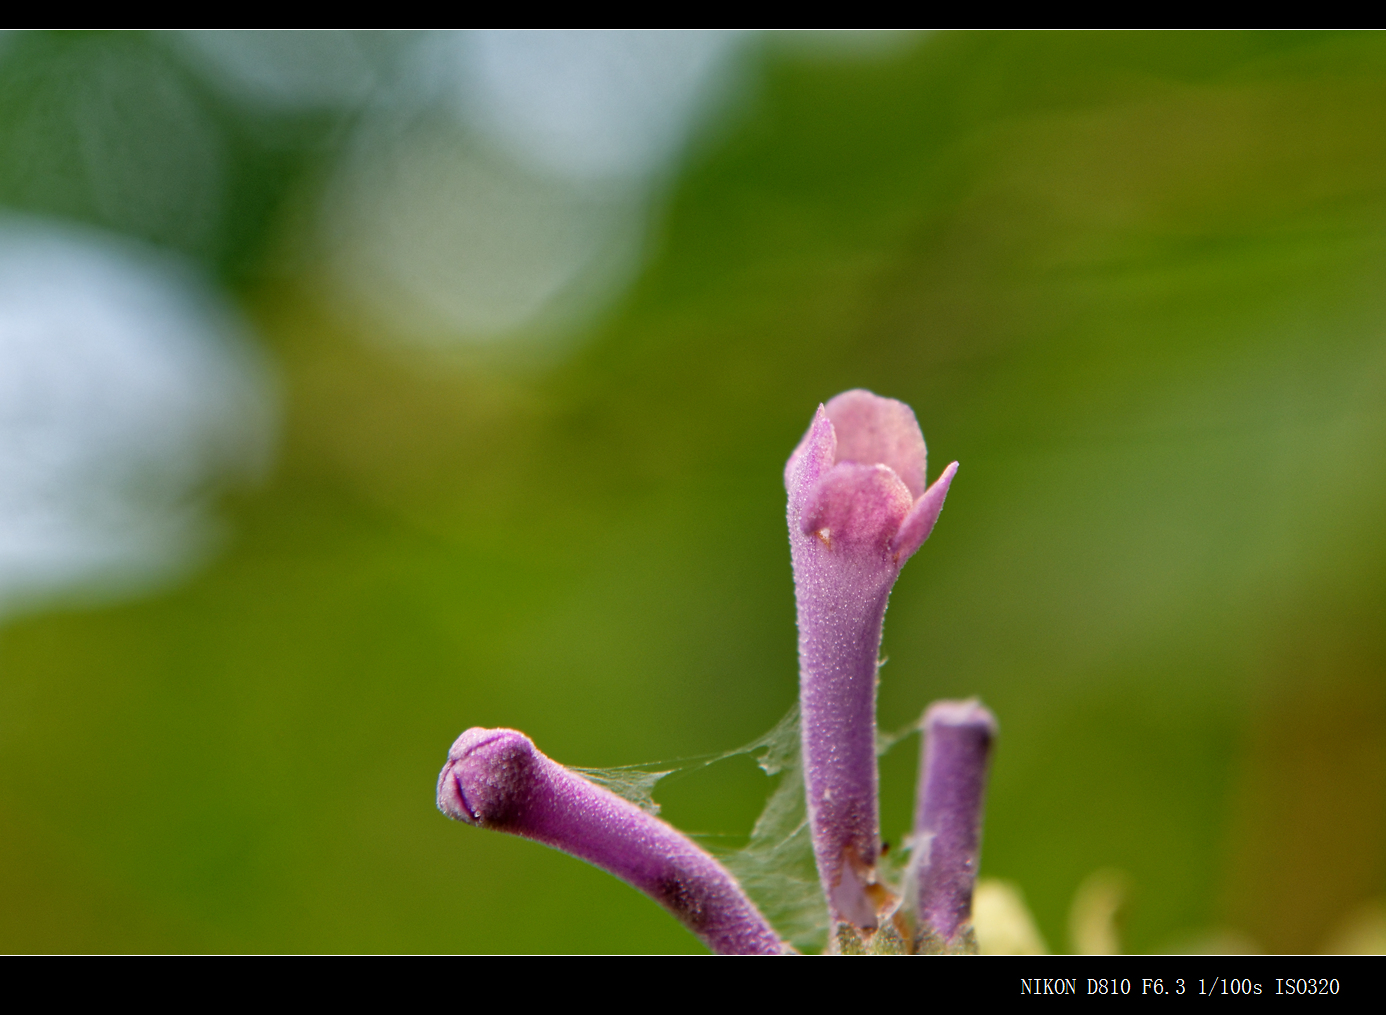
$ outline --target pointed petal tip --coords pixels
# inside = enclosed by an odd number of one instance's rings
[[[806,493],[806,487],[816,481],[821,474],[833,464],[837,443],[836,430],[823,404],[819,404],[807,431],[787,461],[784,474],[786,489],[792,494],[798,489],[801,494]]]
[[[953,479],[958,469],[958,461],[948,466],[940,476],[919,498],[902,524],[898,533],[892,542],[892,548],[900,565],[912,556],[929,537],[937,521]]]
[[[940,507],[959,469],[959,463],[955,461],[949,464],[924,494],[923,497],[936,496],[939,501]]]

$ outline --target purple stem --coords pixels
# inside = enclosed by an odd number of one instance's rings
[[[833,920],[871,931],[889,897],[875,877],[880,847],[875,743],[877,670],[884,615],[890,591],[904,563],[931,533],[957,466],[954,462],[931,488],[925,489],[925,444],[911,409],[902,403],[859,390],[841,394],[819,409],[810,428],[787,465],[788,517],[799,627],[800,693],[806,796],[817,865]]]
[[[578,857],[620,878],[659,902],[718,954],[782,954],[793,950],[783,942],[723,866],[680,832],[621,797],[580,777],[542,754],[527,736],[515,730],[471,728],[454,742],[438,782],[438,808],[453,819],[531,839]]]
[[[918,889],[918,914],[921,928],[938,936],[945,947],[955,945],[960,933],[970,921],[973,889],[978,867],[983,806],[991,746],[998,728],[992,713],[975,699],[964,701],[939,701],[930,706],[923,718],[924,741],[913,837],[914,863]]]
[[[866,930],[877,924],[877,900],[870,897],[879,851],[878,777],[875,750],[877,665],[884,613],[894,574],[875,582],[845,582],[830,561],[816,559],[809,553],[794,553],[799,629],[801,729],[806,789],[816,861],[834,922],[846,921]],[[847,595],[838,586],[849,585]]]

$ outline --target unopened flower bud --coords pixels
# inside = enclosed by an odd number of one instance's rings
[[[973,890],[979,861],[983,807],[991,747],[998,727],[992,713],[975,699],[964,701],[939,701],[930,706],[922,720],[924,739],[914,824],[912,865],[917,892],[917,914],[920,937],[929,944],[925,950],[957,951],[969,946],[963,939],[970,929]]]

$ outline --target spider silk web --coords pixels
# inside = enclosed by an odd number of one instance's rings
[[[756,740],[724,753],[674,761],[605,768],[569,767],[572,771],[630,801],[653,815],[661,810],[653,795],[658,782],[669,776],[687,774],[736,757],[750,756],[769,779],[777,779],[745,845],[736,849],[708,847],[731,872],[781,936],[803,952],[819,952],[826,946],[829,919],[813,856],[802,774],[799,706],[797,702],[775,726]],[[900,892],[907,863],[908,844],[880,858],[879,876],[893,889]],[[918,730],[913,723],[896,733],[877,733],[877,753],[879,757]]]

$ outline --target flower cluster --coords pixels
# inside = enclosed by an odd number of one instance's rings
[[[904,886],[887,885],[877,872],[881,853],[875,718],[878,661],[886,604],[901,568],[931,534],[958,466],[952,463],[932,486],[926,486],[926,446],[912,409],[900,402],[853,389],[820,406],[807,433],[787,463],[788,521],[798,614],[801,730],[805,790],[814,854],[832,926],[828,949],[843,954],[943,954],[976,951],[970,925],[972,892],[977,870],[984,789],[996,720],[978,701],[936,702],[921,718],[924,739],[910,859]],[[438,807],[455,820],[531,838],[588,861],[652,896],[718,954],[774,954],[792,952],[723,865],[681,832],[619,796],[545,757],[524,734],[512,730],[472,728],[455,741],[438,781]]]

